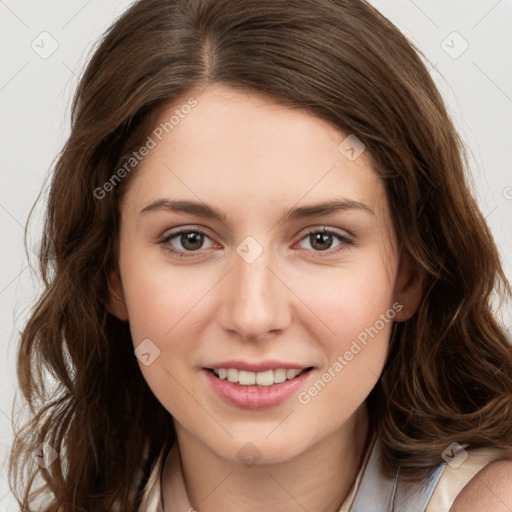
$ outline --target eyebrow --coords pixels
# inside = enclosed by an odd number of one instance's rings
[[[288,209],[281,217],[281,222],[286,222],[330,214],[339,211],[359,210],[375,216],[375,212],[367,205],[358,201],[343,199],[336,199],[315,204]],[[174,200],[163,198],[154,201],[141,210],[141,214],[152,211],[159,210],[167,210],[179,213],[190,213],[202,217],[214,219],[226,224],[227,222],[227,214],[223,211],[211,205],[201,202],[186,200]]]

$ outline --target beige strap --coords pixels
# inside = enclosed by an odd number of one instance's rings
[[[165,451],[162,449],[152,470],[144,488],[142,500],[137,512],[162,512],[161,493],[161,475],[164,463],[165,463]]]
[[[502,454],[499,450],[485,449],[479,449],[466,452],[468,456],[460,466],[456,464],[447,464],[424,512],[449,512],[455,500],[460,492],[473,477],[484,467],[491,462],[499,459]]]

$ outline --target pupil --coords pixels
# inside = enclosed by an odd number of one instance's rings
[[[312,245],[314,248],[317,243],[323,244],[327,245],[323,247],[321,246],[316,248],[320,250],[324,250],[328,249],[331,244],[332,240],[332,235],[329,233],[317,233],[313,235],[314,239],[314,243]]]
[[[198,233],[194,233],[186,233],[182,235],[181,240],[182,246],[190,250],[199,249],[202,244],[202,234]]]

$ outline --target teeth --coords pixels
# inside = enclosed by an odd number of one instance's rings
[[[229,382],[236,383],[238,382],[239,375],[239,371],[237,369],[233,369],[229,368],[231,369],[227,369],[227,379]]]
[[[273,370],[267,370],[269,371],[261,372],[255,374],[255,380],[258,385],[267,386],[274,384],[274,374]]]
[[[295,369],[287,369],[286,372],[286,377],[288,380],[294,378],[297,374]]]
[[[256,375],[254,372],[246,371],[242,371],[244,370],[240,371],[239,372],[238,382],[243,385],[254,385],[256,382]]]
[[[221,368],[217,369],[213,369],[213,371],[220,379],[227,380],[232,383],[236,383],[248,386],[256,384],[260,386],[270,386],[274,384],[283,382],[294,378],[303,372],[303,369],[287,369],[281,368],[274,370],[269,370],[261,372],[254,372],[234,369],[232,368]]]
[[[277,369],[273,371],[274,375],[274,382],[276,383],[280,383],[285,381],[286,379],[286,369]]]

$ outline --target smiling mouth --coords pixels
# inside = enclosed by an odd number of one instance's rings
[[[259,372],[255,372],[243,370],[239,370],[234,368],[207,368],[211,373],[221,380],[225,380],[233,384],[243,386],[253,386],[257,388],[266,387],[292,380],[304,373],[311,371],[313,367],[307,367],[309,368],[291,369],[280,368]]]

